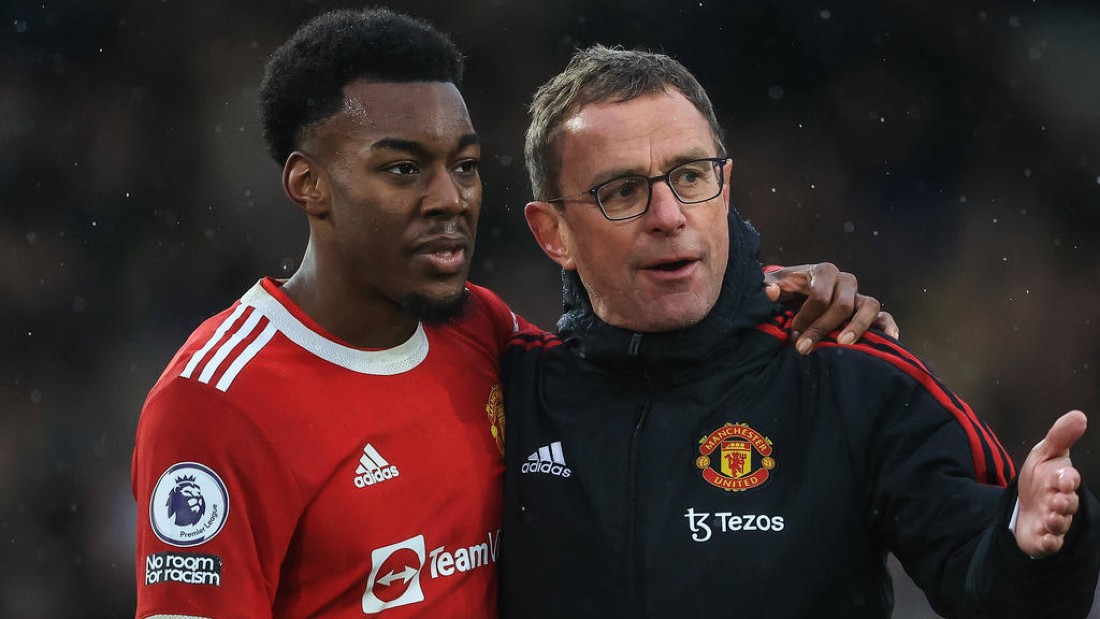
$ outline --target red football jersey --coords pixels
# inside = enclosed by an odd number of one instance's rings
[[[498,383],[499,353],[520,320],[491,292],[469,284],[470,302],[462,318],[440,325],[422,324],[408,341],[392,349],[375,351],[352,348],[325,332],[282,293],[274,280],[264,279],[236,303],[198,328],[176,355],[147,398],[138,426],[132,480],[138,507],[137,556],[137,618],[161,615],[211,617],[496,617],[496,567],[501,519],[503,414]]]

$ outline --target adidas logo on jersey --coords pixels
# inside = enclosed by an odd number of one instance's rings
[[[369,442],[364,447],[359,466],[357,467],[354,482],[357,487],[361,488],[369,486],[397,477],[399,472],[397,467],[388,463]]]
[[[556,441],[538,449],[529,456],[521,468],[522,473],[542,473],[564,477],[571,476],[571,471],[566,465],[560,441]]]

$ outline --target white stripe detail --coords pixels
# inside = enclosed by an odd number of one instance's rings
[[[232,363],[223,375],[216,385],[217,389],[225,392],[243,367],[270,341],[277,331],[275,325],[269,322],[265,328],[256,339],[251,342]]]
[[[198,379],[201,383],[208,383],[220,365],[236,345],[249,335],[258,323],[262,315],[260,311],[253,311],[239,330],[234,333],[218,350],[204,368]]]
[[[369,442],[364,448],[365,455],[370,457],[373,462],[379,467],[389,466],[389,464]]]
[[[360,475],[372,471],[377,471],[378,466],[371,462],[371,457],[364,454],[359,457],[359,465],[355,469],[355,475]]]
[[[527,461],[536,462],[551,462],[565,466],[566,465],[560,441],[556,441],[545,446],[541,447],[527,457]]]
[[[236,309],[217,329],[209,341],[197,352],[192,356],[181,375],[183,378],[190,378],[195,369],[205,356],[221,339],[248,307],[241,303]]]
[[[360,466],[356,470],[356,474],[362,474],[379,468],[374,464],[366,454],[365,454],[360,457]]]
[[[402,344],[389,349],[377,351],[364,351],[339,344],[317,333],[302,323],[285,307],[265,290],[258,282],[241,299],[242,304],[254,307],[263,312],[282,334],[297,345],[318,357],[344,368],[358,373],[385,376],[400,374],[414,369],[427,357],[429,350],[429,341],[422,324],[418,324],[415,333]]]
[[[514,312],[510,312],[510,313],[512,320],[513,329],[513,333],[515,333],[519,331],[518,319]]]
[[[363,474],[368,472],[380,470],[382,468],[390,465],[369,442],[363,449],[363,454],[360,458],[360,465],[355,472],[358,474]]]
[[[564,465],[565,463],[564,457],[562,451],[560,442],[554,442],[549,446],[551,451],[553,461],[558,464]]]

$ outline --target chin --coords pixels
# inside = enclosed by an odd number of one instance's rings
[[[411,293],[400,301],[401,308],[405,313],[425,322],[444,322],[462,315],[467,303],[469,294],[467,289],[463,286],[457,293],[449,295],[430,295],[418,292]]]
[[[647,320],[647,324],[643,325],[637,330],[647,332],[666,332],[675,331],[688,328],[700,322],[705,316],[705,314],[693,314],[687,315],[681,315],[665,317],[660,317]]]
[[[623,315],[623,324],[634,331],[651,333],[675,331],[688,328],[703,320],[714,305],[714,301],[708,298],[712,295],[690,294],[661,295],[655,298],[639,299],[633,306],[634,311]]]
[[[706,315],[706,311],[683,307],[669,308],[671,311],[664,312],[651,306],[647,308],[639,308],[638,312],[618,318],[603,319],[611,325],[641,333],[649,333],[670,332],[690,327],[702,320]],[[597,311],[598,317],[601,312]]]

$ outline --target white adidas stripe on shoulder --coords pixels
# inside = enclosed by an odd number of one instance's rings
[[[208,383],[221,364],[228,356],[231,351],[246,337],[252,332],[263,316],[261,312],[253,310],[240,328],[219,347],[217,351],[206,365],[200,375],[198,380],[203,383]]]
[[[260,310],[242,303],[217,329],[203,347],[192,356],[180,376],[184,378],[192,378],[197,369],[202,368],[196,380],[207,385],[240,343],[248,337],[265,317]],[[228,367],[214,386],[219,390],[225,392],[242,369],[273,336],[277,329],[269,320],[262,332],[230,361]],[[241,325],[234,330],[241,316],[248,315]],[[207,361],[205,356],[217,347],[213,355]]]
[[[285,337],[308,352],[329,362],[358,373],[385,376],[400,374],[412,370],[426,359],[429,349],[429,341],[422,324],[418,323],[416,330],[409,339],[395,347],[383,350],[363,350],[349,347],[331,340],[315,332],[300,321],[258,283],[241,298],[241,303],[253,306],[262,311]]]
[[[219,390],[226,391],[234,379],[241,370],[271,339],[275,334],[277,329],[273,323],[269,322],[265,328],[254,341],[249,344],[229,367],[216,385]]]
[[[200,350],[192,356],[182,373],[181,376],[185,378],[190,378],[197,366],[203,359],[208,352],[223,338],[226,333],[246,310],[248,307],[242,304],[238,306],[234,312],[217,328],[214,334]]]
[[[364,374],[385,376],[403,373],[413,369],[426,359],[429,348],[428,339],[422,325],[418,324],[415,332],[406,342],[387,350],[371,351],[355,349],[330,340],[310,329],[264,289],[261,283],[257,283],[241,298],[238,306],[216,329],[213,335],[188,361],[180,376],[191,379],[198,372],[197,381],[208,384],[228,361],[228,365],[214,386],[221,391],[226,391],[244,368],[272,339],[278,331],[296,345],[317,357],[346,369]],[[234,352],[262,323],[263,329],[242,351]]]

